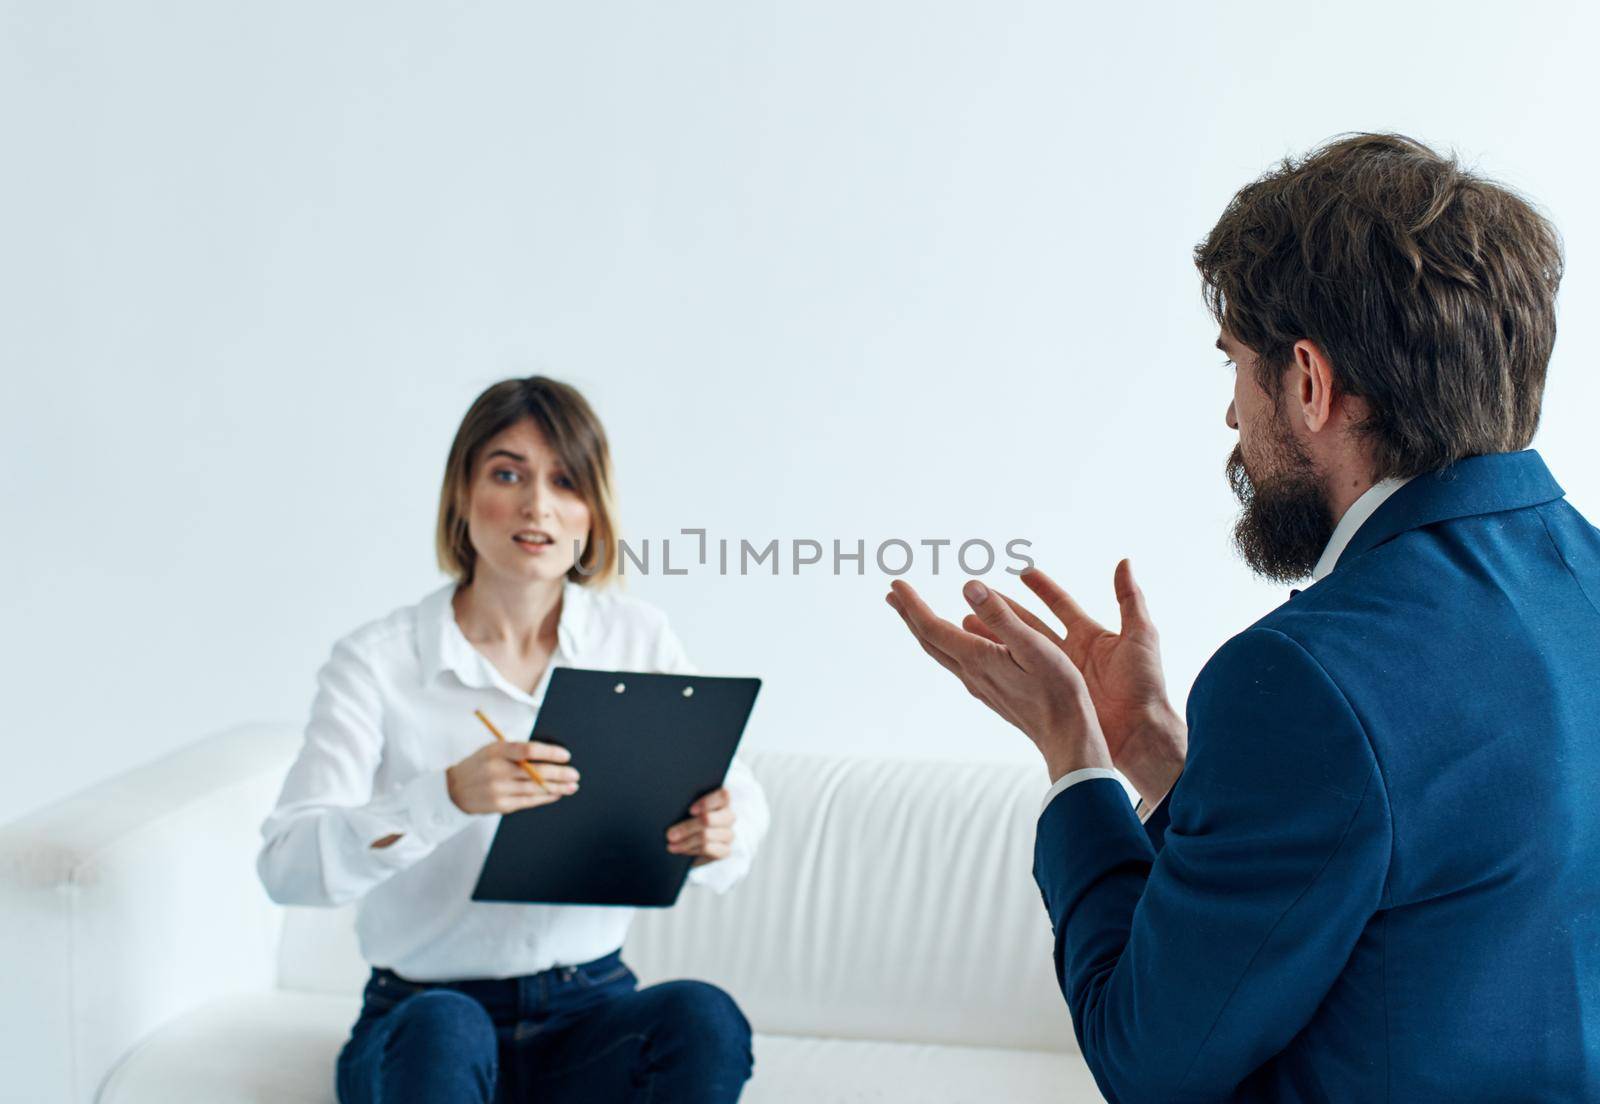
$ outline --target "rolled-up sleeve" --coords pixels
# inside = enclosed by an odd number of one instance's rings
[[[279,904],[337,906],[358,899],[370,889],[423,858],[473,819],[450,800],[444,769],[427,771],[384,793],[374,794],[374,782],[383,754],[383,697],[375,671],[348,642],[340,641],[321,670],[304,741],[272,811],[263,824],[257,870],[268,895]],[[400,837],[385,847],[373,846],[391,835]]]

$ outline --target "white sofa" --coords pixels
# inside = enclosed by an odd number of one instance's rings
[[[726,897],[690,887],[674,910],[641,913],[625,952],[645,983],[679,975],[713,980],[736,996],[757,1031],[755,1075],[743,1098],[750,1103],[1099,1101],[1053,978],[1048,924],[1030,873],[1033,827],[1044,787],[1043,771],[1026,767],[767,754],[750,759],[775,810],[773,827],[749,879]],[[253,873],[258,829],[300,740],[293,726],[257,725],[229,730],[0,829],[0,1008],[0,1099],[38,1104],[174,1104],[252,1101],[315,1104],[333,1101],[332,1065],[357,1011],[366,969],[357,952],[350,910],[283,909],[268,902]]]

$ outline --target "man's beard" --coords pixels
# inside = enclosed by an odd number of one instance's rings
[[[1233,529],[1233,543],[1249,567],[1259,576],[1287,584],[1308,577],[1331,537],[1336,524],[1326,498],[1324,483],[1302,446],[1275,416],[1266,442],[1271,454],[1267,470],[1254,480],[1246,470],[1241,445],[1236,445],[1227,461],[1226,473],[1230,486],[1244,508]]]

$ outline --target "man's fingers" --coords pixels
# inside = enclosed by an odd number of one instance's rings
[[[1114,576],[1114,586],[1121,615],[1121,631],[1125,635],[1133,631],[1154,631],[1155,627],[1149,613],[1142,590],[1134,580],[1130,560],[1125,558],[1118,563]]]
[[[926,653],[948,671],[965,681],[961,664],[937,647],[929,643],[919,630],[917,625],[908,614],[906,609],[895,594],[890,594],[887,598],[888,603],[896,610],[919,645]]]
[[[1062,639],[1051,629],[1041,621],[1028,609],[1006,595],[1001,595],[1027,625],[1059,646],[1063,644]],[[982,636],[998,644],[1002,644],[976,614],[967,614],[962,620],[962,628],[977,635]]]
[[[1011,649],[1005,642],[1004,630],[986,622],[976,615],[966,615],[961,628],[942,622],[928,611],[925,617],[947,628],[966,653],[964,657],[953,656],[923,635],[909,613],[910,602],[901,603],[908,597],[926,610],[909,586],[898,584],[888,600],[906,622],[922,649],[958,678],[971,694],[1003,716],[1009,716],[997,707],[985,688],[998,662],[1015,671],[1019,666]],[[1014,628],[1019,647],[1026,649],[1048,647],[1045,641],[1017,619],[1005,605],[996,603]]]
[[[1069,634],[1086,630],[1092,632],[1105,630],[1092,618],[1073,600],[1069,594],[1042,571],[1034,568],[1022,573],[1022,580],[1062,622]]]
[[[963,587],[963,594],[994,638],[999,640],[1012,660],[1020,667],[1024,658],[1036,654],[1037,650],[1049,642],[1025,624],[997,592],[992,591],[974,578]]]
[[[939,649],[918,637],[918,644],[926,653],[948,671],[963,681],[965,681],[963,670],[960,664]]]
[[[1043,635],[1058,646],[1062,644],[1061,638],[1031,611],[1007,595],[1000,595],[1021,620],[1031,628]]]
[[[1001,643],[989,630],[977,615],[968,613],[963,619],[961,627],[967,631],[983,637],[997,644]]]
[[[911,586],[896,579],[891,585],[891,593],[887,598],[917,638],[960,666],[971,664],[991,658],[988,653],[995,647],[994,642],[967,632],[934,614]]]

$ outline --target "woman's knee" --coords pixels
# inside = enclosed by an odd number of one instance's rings
[[[341,1053],[335,1080],[340,1104],[367,1104],[374,1101],[413,1099],[466,1104],[485,1104],[493,1098],[498,1075],[498,1048],[494,1023],[479,1003],[451,990],[431,990],[413,995],[372,1020],[365,1011],[351,1041]]]
[[[657,1028],[686,1040],[748,1056],[751,1032],[748,1021],[732,997],[717,986],[702,981],[673,981],[654,986],[641,992],[651,993],[657,1004]]]
[[[440,989],[414,995],[406,999],[389,1014],[393,1021],[386,1043],[386,1051],[402,1049],[413,1058],[435,1057],[446,1061],[467,1062],[477,1067],[493,1070],[496,1058],[497,1042],[494,1023],[480,1003],[458,992]]]

